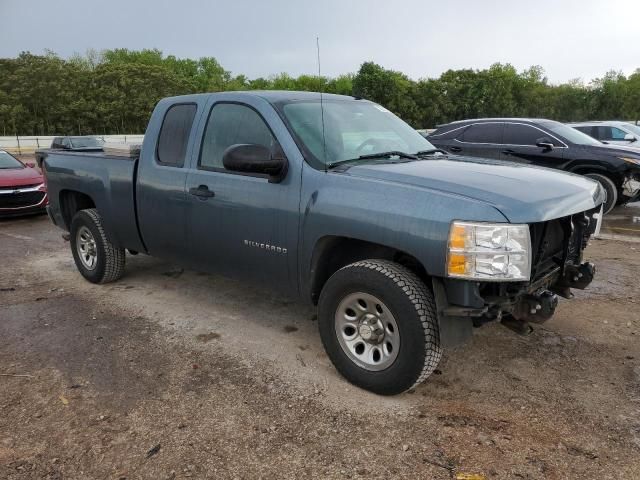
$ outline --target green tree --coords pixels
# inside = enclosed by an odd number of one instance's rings
[[[93,49],[64,59],[47,50],[42,56],[24,52],[14,58],[0,58],[0,134],[10,135],[142,133],[157,101],[164,96],[203,92],[261,89],[318,91],[364,97],[380,103],[416,127],[431,127],[454,120],[486,116],[524,116],[549,118],[565,121],[592,119],[640,119],[640,69],[627,77],[620,72],[609,72],[587,85],[578,79],[558,85],[550,85],[541,66],[534,66],[519,73],[509,64],[495,64],[487,69],[474,70],[470,69],[448,70],[438,77],[415,81],[398,71],[390,70],[372,62],[363,63],[356,74],[346,74],[331,78],[308,75],[293,76],[283,73],[266,78],[249,79],[245,75],[228,72],[213,56],[194,59],[166,56],[158,49],[115,49],[98,52]]]
[[[604,118],[622,118],[628,96],[627,79],[621,72],[609,71],[604,77],[597,79],[592,82],[593,94],[593,107],[595,112],[600,116]]]
[[[632,120],[636,122],[640,122],[640,69],[637,69],[633,74],[628,77],[627,84],[627,96],[623,110],[624,119]]]
[[[384,68],[372,62],[364,62],[353,79],[353,94],[379,103],[414,125],[419,119],[419,114],[415,100],[415,83],[402,73]]]

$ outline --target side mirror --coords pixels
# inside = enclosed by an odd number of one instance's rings
[[[226,169],[237,172],[263,174],[269,175],[269,183],[279,183],[286,176],[287,165],[287,160],[280,148],[274,153],[266,146],[254,144],[236,144],[227,148],[223,154],[223,164]]]
[[[25,162],[25,165],[30,168],[35,168],[35,163],[33,162]]]
[[[544,149],[544,151],[548,151],[553,150],[554,147],[553,142],[550,138],[546,137],[542,137],[536,140],[536,146]]]
[[[638,140],[637,137],[630,133],[626,133],[623,140],[628,141],[632,143],[637,141]]]

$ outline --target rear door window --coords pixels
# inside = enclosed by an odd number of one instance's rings
[[[157,159],[158,163],[169,166],[178,167],[183,167],[190,134],[197,108],[195,104],[177,104],[170,107],[166,112],[160,132],[157,147]]]
[[[457,137],[461,134],[465,127],[453,126],[448,125],[438,128],[426,136],[427,140],[431,138],[439,140],[446,140],[453,139]]]
[[[594,131],[598,132],[595,136],[597,139],[603,141],[610,140],[610,128],[606,126],[597,126],[599,127],[594,127]]]
[[[598,138],[598,134],[597,129],[596,127],[586,126],[578,126],[574,128],[586,134],[595,138]]]
[[[535,146],[538,139],[547,135],[543,132],[531,126],[522,124],[507,123],[505,126],[504,137],[504,144],[511,145],[518,145]]]
[[[470,143],[481,143],[498,144],[502,143],[503,129],[503,123],[495,122],[497,123],[486,123],[474,124],[467,128],[458,139],[463,142]]]

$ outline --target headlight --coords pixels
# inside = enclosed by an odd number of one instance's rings
[[[617,157],[629,163],[635,164],[636,165],[640,165],[640,159],[631,157]]]
[[[448,242],[447,273],[449,277],[458,278],[474,279],[488,281],[526,281],[530,280],[531,260],[531,247],[530,234],[528,225],[478,223],[458,221],[454,221],[451,225]]]

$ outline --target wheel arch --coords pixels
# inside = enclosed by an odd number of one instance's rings
[[[74,190],[64,189],[59,192],[59,201],[60,209],[66,230],[69,231],[71,226],[71,222],[74,216],[78,211],[91,208],[96,208],[96,204],[93,198],[85,193]]]
[[[417,275],[426,285],[430,286],[429,275],[423,264],[414,256],[404,251],[382,244],[345,236],[328,235],[318,239],[314,246],[309,269],[309,275],[308,290],[313,304],[317,304],[320,294],[327,280],[339,269],[356,261],[375,258],[393,261],[404,266]]]
[[[591,173],[599,174],[607,177],[612,180],[618,189],[620,189],[622,178],[619,173],[613,172],[605,166],[600,164],[591,164],[577,163],[572,165],[571,165],[568,171],[572,173],[583,175]]]

